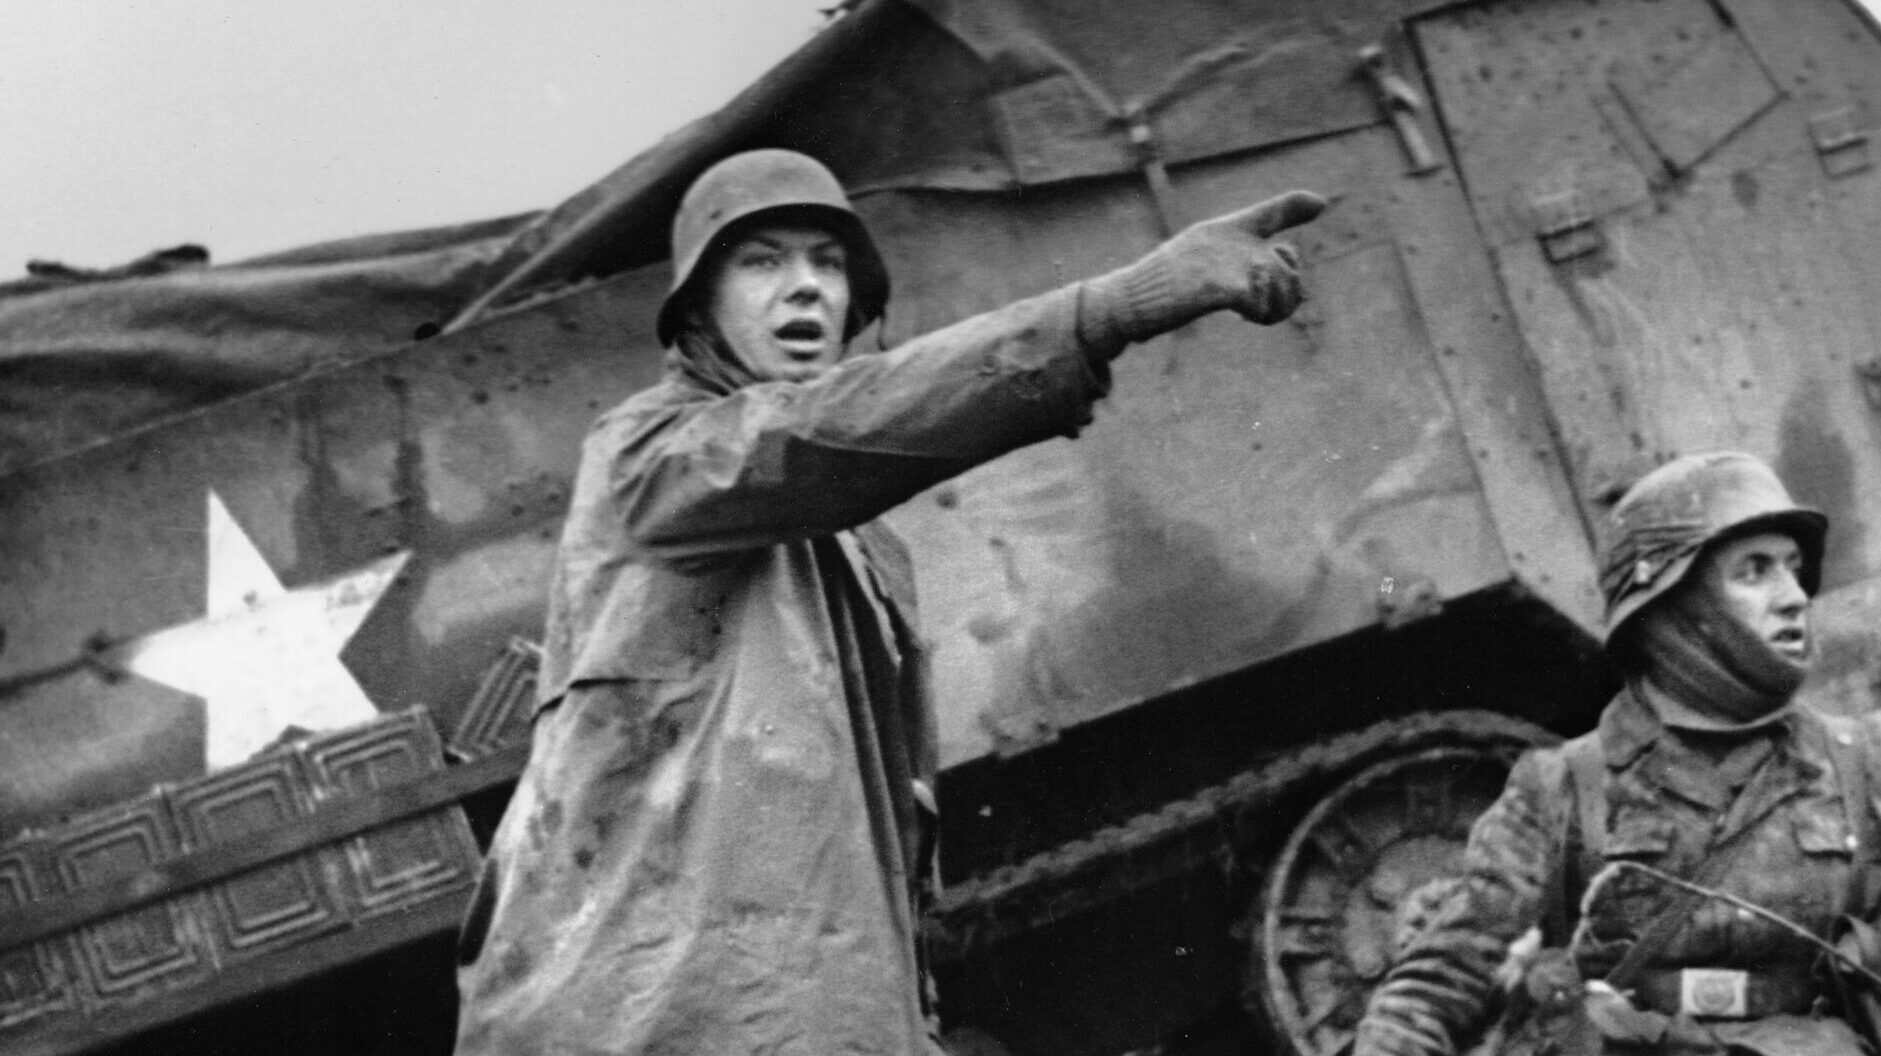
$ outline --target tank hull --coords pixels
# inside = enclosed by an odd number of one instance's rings
[[[1130,351],[1085,435],[1029,447],[922,494],[884,517],[910,544],[932,657],[942,756],[942,895],[929,919],[951,1026],[980,1028],[1051,1051],[1102,1053],[1260,1036],[1308,1054],[1323,1040],[1277,1001],[1312,973],[1257,972],[1313,878],[1313,842],[1369,775],[1432,752],[1510,750],[1588,728],[1615,686],[1600,657],[1593,554],[1607,509],[1627,482],[1667,457],[1711,446],[1754,451],[1832,521],[1810,695],[1821,707],[1863,712],[1881,681],[1881,449],[1877,440],[1881,180],[1867,142],[1881,105],[1881,36],[1853,4],[1699,0],[1343,1],[1308,17],[1287,4],[1113,5],[1099,16],[1057,4],[875,1],[859,7],[731,105],[541,217],[498,225],[495,246],[441,249],[456,317],[408,342],[409,304],[375,294],[373,319],[326,333],[226,310],[260,271],[142,279],[124,303],[190,305],[188,347],[233,354],[239,335],[284,324],[315,370],[257,372],[271,383],[228,399],[125,398],[95,428],[67,422],[36,448],[9,444],[0,493],[0,867],[0,896],[36,907],[0,929],[0,1039],[51,1053],[100,1047],[178,1019],[242,1025],[237,1007],[301,1008],[368,964],[423,976],[431,1047],[448,1047],[448,943],[463,871],[400,930],[323,931],[238,986],[212,943],[186,981],[85,998],[74,937],[127,914],[190,916],[226,884],[433,809],[484,837],[526,749],[533,652],[578,445],[592,418],[661,376],[652,323],[666,288],[662,224],[689,175],[724,153],[758,142],[820,153],[844,180],[895,276],[895,300],[857,354],[1128,262],[1184,223],[1303,185],[1336,202],[1299,236],[1311,302],[1277,328],[1213,316]],[[67,899],[43,854],[75,821],[217,779],[231,722],[333,732],[420,707],[451,767],[364,793],[349,815],[308,806],[232,850],[152,837],[146,855]],[[270,304],[304,280],[344,307],[318,253],[267,265]],[[0,349],[47,327],[28,297],[0,310]],[[109,401],[124,377],[107,372],[70,407]]]

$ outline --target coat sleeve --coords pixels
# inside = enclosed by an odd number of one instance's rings
[[[1468,842],[1462,879],[1445,893],[1425,926],[1408,944],[1380,987],[1373,994],[1356,1036],[1354,1056],[1432,1056],[1457,1052],[1485,1026],[1497,970],[1506,959],[1510,944],[1540,922],[1547,876],[1563,867],[1562,828],[1558,822],[1567,790],[1546,775],[1562,773],[1558,749],[1525,754],[1513,770],[1498,801],[1475,823]]]
[[[880,354],[855,356],[809,383],[757,383],[726,396],[673,404],[599,428],[589,436],[585,465],[606,467],[606,492],[634,545],[659,560],[685,562],[830,533],[866,522],[932,485],[1013,449],[1055,436],[1071,436],[1090,420],[1092,403],[1107,392],[1109,377],[1103,356],[1086,356],[1076,333],[1076,288],[1065,288],[954,324]]]

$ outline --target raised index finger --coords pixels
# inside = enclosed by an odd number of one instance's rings
[[[1306,190],[1293,190],[1250,206],[1231,217],[1234,224],[1262,238],[1271,238],[1278,233],[1313,220],[1327,207],[1327,201],[1319,195]]]

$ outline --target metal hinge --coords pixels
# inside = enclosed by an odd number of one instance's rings
[[[1578,188],[1534,197],[1531,203],[1534,212],[1536,233],[1548,261],[1558,263],[1598,251],[1604,246],[1604,235],[1584,195]]]
[[[1127,124],[1129,139],[1151,194],[1166,239],[1185,227],[1183,213],[1169,177],[1160,141],[1149,118],[1146,106],[1140,101],[1132,101],[1126,107],[1123,115]]]
[[[1809,120],[1809,128],[1819,157],[1829,178],[1838,178],[1867,170],[1871,164],[1867,131],[1855,127],[1856,110],[1851,104],[1816,115]]]
[[[1362,72],[1372,85],[1379,102],[1393,126],[1410,162],[1410,174],[1420,175],[1439,170],[1443,165],[1424,133],[1417,116],[1425,107],[1424,99],[1405,78],[1390,68],[1384,48],[1376,43],[1360,49],[1359,56]]]

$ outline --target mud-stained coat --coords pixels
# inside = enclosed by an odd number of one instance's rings
[[[1876,763],[1874,729],[1830,728],[1820,714],[1796,704],[1771,729],[1771,754],[1734,799],[1720,774],[1631,691],[1623,691],[1584,739],[1596,739],[1606,760],[1607,829],[1599,856],[1580,861],[1578,792],[1566,746],[1530,752],[1517,764],[1500,798],[1471,829],[1462,883],[1449,891],[1372,998],[1354,1050],[1358,1056],[1423,1056],[1466,1048],[1486,1025],[1495,972],[1513,940],[1544,920],[1549,884],[1559,874],[1566,907],[1580,906],[1589,882],[1610,862],[1630,859],[1682,878],[1696,874],[1712,840],[1746,840],[1718,888],[1826,935],[1843,912],[1874,920],[1876,909],[1874,848],[1859,846],[1858,832],[1875,830],[1871,803],[1846,803],[1829,738],[1852,736],[1872,775]],[[1840,1019],[1804,1014],[1743,1021],[1703,1020],[1644,1011],[1604,1026],[1607,1052],[1741,1053],[1856,1054],[1856,1037]],[[1692,967],[1732,968],[1809,977],[1818,949],[1770,922],[1718,900],[1704,900],[1646,967],[1649,973]],[[1587,908],[1571,949],[1583,979],[1599,979],[1612,970],[1665,902],[1668,887],[1632,874],[1611,884]],[[1563,935],[1545,935],[1551,946],[1568,945]]]
[[[866,522],[931,485],[1021,445],[1077,432],[1109,385],[1108,356],[1079,345],[1075,287],[978,316],[878,355],[854,356],[811,383],[756,383],[719,398],[672,377],[600,418],[585,442],[552,597],[532,757],[497,833],[463,937],[459,1054],[897,1054],[929,1051],[914,933],[925,798],[936,764],[931,715],[922,693],[907,555],[889,532]]]

